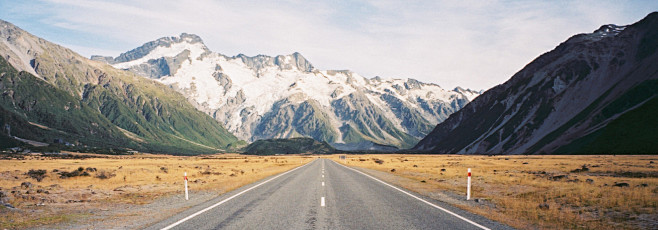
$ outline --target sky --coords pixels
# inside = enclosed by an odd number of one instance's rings
[[[8,21],[37,36],[69,48],[86,57],[96,54],[115,57],[122,53],[162,37],[179,35],[184,32],[199,35],[210,50],[229,56],[244,54],[250,56],[261,54],[273,56],[299,52],[317,68],[323,70],[350,70],[368,78],[379,76],[386,78],[412,78],[425,82],[434,83],[448,89],[459,86],[476,90],[487,89],[503,83],[535,58],[548,51],[575,34],[592,32],[605,24],[625,25],[634,23],[658,8],[658,1],[581,0],[577,1],[450,1],[434,0],[426,1],[402,0],[398,1],[378,0],[315,1],[295,0],[268,1],[154,0],[77,1],[73,0],[40,0],[32,1],[0,0],[0,19]]]

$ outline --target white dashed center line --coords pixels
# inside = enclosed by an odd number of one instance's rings
[[[193,218],[222,204],[229,201],[262,185],[278,178],[292,172],[309,164],[309,163],[303,165],[275,176],[265,181],[251,187],[242,191],[223,200],[217,203],[197,212],[182,219],[168,226],[161,229],[162,230],[168,230],[188,220]]]
[[[326,183],[322,182],[322,186],[325,186],[325,184]]]
[[[325,205],[325,197],[321,197],[321,207],[324,207]]]

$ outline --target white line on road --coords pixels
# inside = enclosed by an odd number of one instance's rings
[[[321,176],[324,178],[324,175]]]
[[[162,230],[168,230],[194,217],[214,208],[230,200],[247,192],[264,184],[284,175],[294,171],[311,163],[312,162],[310,162],[306,164],[298,167],[286,172],[280,174],[263,182],[256,185],[250,188],[236,194],[213,205],[195,213],[176,222],[166,227],[161,229]]]
[[[321,206],[324,207],[325,205],[325,197],[321,197]]]
[[[486,227],[468,219],[448,210],[432,203],[418,197],[405,191],[387,183],[367,174],[352,168],[339,164],[340,165],[346,168],[366,176],[372,179],[390,187],[403,193],[420,201],[440,210],[441,210],[458,218],[462,220],[478,227],[484,230],[490,230],[490,229]]]
[[[325,186],[325,182],[322,182],[322,186]]]

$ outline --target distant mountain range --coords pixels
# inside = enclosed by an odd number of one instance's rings
[[[63,146],[70,150],[120,153],[132,150],[176,154],[192,154],[242,150],[254,154],[277,154],[274,148],[291,153],[326,153],[341,150],[397,151],[401,147],[412,153],[504,154],[657,154],[658,148],[658,13],[652,13],[638,22],[627,26],[605,25],[592,33],[576,35],[531,62],[506,82],[483,93],[457,87],[451,90],[412,79],[368,79],[346,70],[318,70],[299,53],[273,57],[262,55],[251,57],[240,55],[229,57],[209,50],[198,36],[189,34],[158,39],[114,58],[95,56],[90,61],[68,49],[34,36],[7,22],[0,20],[0,133],[0,149],[28,142],[39,145]]]
[[[435,127],[433,131],[411,150],[417,152],[474,154],[584,154],[588,153],[621,154],[637,154],[658,153],[658,56],[658,13],[654,12],[635,24],[627,26],[605,25],[592,33],[575,35],[551,51],[540,56],[517,73],[508,81],[485,92],[463,108]]]
[[[0,137],[3,147],[9,147],[21,144],[14,137],[43,143],[65,145],[69,150],[92,151],[101,150],[108,153],[124,153],[130,150],[176,154],[214,153],[247,145],[225,129],[220,123],[194,108],[183,95],[162,84],[110,66],[82,57],[68,49],[32,35],[9,23],[0,20],[0,123],[2,130]]]
[[[423,83],[413,79],[384,79],[377,77],[369,79],[347,70],[318,70],[299,53],[273,57],[262,55],[250,57],[241,54],[231,57],[210,51],[198,36],[184,33],[177,37],[164,37],[122,54],[116,58],[97,56],[91,58],[154,80],[167,85],[184,95],[198,109],[210,115],[222,123],[232,133],[243,140],[254,141],[261,139],[307,137],[320,141],[325,141],[341,150],[361,150],[365,149],[392,150],[399,148],[410,148],[431,131],[432,127],[441,122],[479,95],[479,92],[460,88],[445,90],[438,85]]]

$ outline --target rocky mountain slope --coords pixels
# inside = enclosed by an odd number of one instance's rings
[[[211,115],[238,137],[251,141],[275,138],[310,137],[320,141],[325,141],[340,149],[346,150],[361,149],[381,149],[382,145],[409,148],[431,131],[432,127],[445,119],[452,113],[460,109],[480,93],[460,88],[445,90],[434,84],[427,84],[411,79],[383,79],[378,77],[367,79],[350,71],[318,70],[299,53],[273,57],[262,55],[251,57],[240,55],[230,57],[210,51],[196,35],[182,34],[178,37],[166,37],[147,43],[116,58],[96,56],[92,59],[112,64],[115,68],[128,70],[170,86],[187,97],[199,110]]]
[[[0,91],[0,125],[9,125],[11,136],[48,143],[53,143],[55,139],[92,148],[112,148],[124,150],[132,149],[141,151],[180,154],[207,153],[219,152],[239,143],[237,138],[231,134],[212,118],[197,110],[179,93],[162,84],[138,76],[130,72],[118,70],[108,65],[84,58],[70,50],[32,35],[9,23],[0,20]],[[8,136],[3,128],[4,139],[13,138]]]
[[[657,105],[658,81],[658,13],[654,12],[639,22],[628,26],[604,25],[592,33],[575,35],[551,51],[540,56],[514,75],[510,80],[487,91],[439,125],[425,138],[414,147],[414,151],[438,153],[524,154],[549,153],[554,154],[577,153],[658,153]]]

